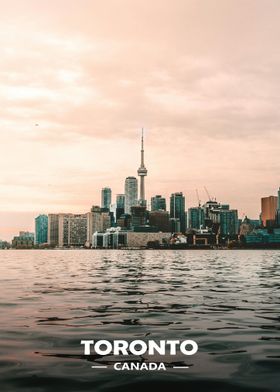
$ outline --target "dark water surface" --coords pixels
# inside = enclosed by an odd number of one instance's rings
[[[33,392],[50,391],[143,391],[172,389],[176,391],[280,391],[280,251],[132,251],[0,251],[0,282],[1,286],[0,323],[0,391],[29,391]],[[168,370],[159,372],[115,371],[111,365],[117,360],[112,356],[87,358],[83,356],[83,348],[80,344],[80,339],[124,339],[128,340],[193,339],[198,343],[199,351],[193,356],[163,357]],[[172,369],[173,363],[189,365],[189,369]],[[92,369],[91,365],[108,364],[108,369]],[[144,356],[135,360],[149,360]]]

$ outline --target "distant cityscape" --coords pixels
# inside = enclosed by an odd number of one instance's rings
[[[93,205],[89,212],[80,214],[66,213],[52,213],[47,215],[41,214],[35,218],[35,233],[21,231],[13,239],[11,243],[0,240],[0,248],[4,249],[11,248],[17,249],[89,248],[137,249],[142,248],[262,248],[280,248],[280,187],[278,191],[278,196],[270,196],[261,198],[261,212],[258,219],[249,219],[246,215],[239,220],[237,209],[231,209],[229,204],[222,204],[210,196],[206,187],[205,191],[209,200],[202,205],[197,191],[198,205],[187,209],[183,192],[175,192],[171,194],[168,211],[166,199],[160,194],[156,195],[151,198],[149,209],[145,194],[145,178],[148,173],[144,161],[144,137],[142,129],[141,146],[141,161],[137,173],[140,180],[140,188],[138,194],[138,179],[133,176],[128,176],[125,180],[123,194],[117,194],[114,204],[112,201],[112,190],[109,186],[101,189],[101,206]]]

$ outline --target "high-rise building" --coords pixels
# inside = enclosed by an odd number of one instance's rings
[[[87,214],[72,214],[61,213],[57,214],[48,214],[48,244],[53,247],[60,246],[58,247],[80,246],[84,246],[86,242],[87,238]]]
[[[171,233],[177,233],[181,232],[181,226],[180,219],[178,218],[170,218],[169,221],[170,229]]]
[[[147,177],[147,170],[144,163],[144,146],[143,133],[143,129],[142,129],[141,148],[141,162],[140,166],[138,170],[138,176],[140,176],[140,189],[139,204],[142,206],[146,206],[145,191],[145,185],[144,180],[146,175]]]
[[[58,246],[59,228],[59,224],[58,226],[59,220],[59,215],[64,215],[62,214],[49,214],[48,217],[48,245],[52,247],[54,246]]]
[[[205,227],[211,228],[212,232],[217,235],[234,237],[238,234],[239,228],[238,211],[234,209],[230,209],[229,204],[221,204],[216,201],[210,200],[203,205],[202,208],[204,212]]]
[[[111,188],[107,187],[103,188],[102,187],[101,196],[101,206],[102,208],[106,208],[110,209],[111,202],[111,198],[112,194]]]
[[[40,245],[38,244],[43,244],[48,242],[48,219],[47,215],[40,215],[35,218],[35,244]]]
[[[166,210],[166,199],[161,195],[157,195],[151,198],[151,211]]]
[[[59,246],[74,247],[81,247],[85,245],[87,238],[87,214],[70,214],[59,218],[62,222],[62,227],[63,227],[62,231],[61,236],[59,234]]]
[[[87,236],[86,245],[87,247],[91,247],[92,243],[92,237],[95,232],[105,232],[111,225],[111,218],[110,213],[105,211],[105,212],[98,206],[94,206],[90,209],[92,210],[86,214],[87,216]]]
[[[156,227],[159,230],[157,231],[166,232],[170,232],[170,225],[169,218],[169,214],[168,212],[161,209],[159,210],[155,210],[150,212],[149,215],[149,222],[150,226]]]
[[[144,226],[146,223],[146,207],[144,206],[132,206],[131,209],[131,225],[134,227],[140,226]]]
[[[219,218],[220,230],[219,234],[223,236],[224,235],[234,236],[238,234],[239,229],[238,214],[237,210],[221,210],[219,214]]]
[[[193,229],[197,229],[204,228],[205,226],[205,216],[204,209],[201,207],[194,207],[188,209],[188,228]]]
[[[135,177],[131,176],[126,178],[125,183],[125,213],[127,214],[131,214],[131,207],[133,206],[137,206],[138,204],[138,185],[137,180]]]
[[[180,232],[184,233],[186,229],[185,218],[185,197],[182,192],[176,192],[171,195],[170,200],[170,218],[173,219],[179,219],[180,225]]]
[[[115,217],[116,221],[124,214],[125,210],[125,195],[123,194],[117,194],[116,197],[116,204]]]
[[[278,197],[276,196],[268,196],[270,197],[265,197],[261,198],[261,217],[262,223],[264,227],[273,225],[275,222],[276,215],[278,202]]]
[[[125,194],[117,194],[116,197],[116,204],[117,208],[125,208]]]

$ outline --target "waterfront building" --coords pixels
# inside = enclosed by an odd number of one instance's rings
[[[238,235],[239,229],[238,211],[234,209],[230,209],[229,204],[222,204],[212,200],[204,204],[202,207],[204,211],[205,221],[204,226],[212,229],[213,233],[226,237],[224,236],[234,237]]]
[[[157,195],[151,198],[151,211],[155,211],[162,210],[166,211],[166,199],[161,195]]]
[[[180,223],[180,232],[184,233],[186,229],[185,208],[185,197],[182,192],[176,192],[171,195],[170,200],[170,218],[173,219],[178,219]]]
[[[38,245],[43,244],[48,242],[48,216],[46,215],[40,215],[35,218],[35,244]]]
[[[59,228],[58,229],[59,215],[61,214],[48,214],[48,245],[52,247],[58,246]]]
[[[60,231],[59,236],[59,247],[81,247],[85,246],[87,239],[87,214],[70,214],[68,215],[59,217],[59,227]]]
[[[126,246],[127,240],[126,235],[126,231],[122,231],[120,227],[115,227],[113,228],[108,228],[105,233],[97,232],[96,231],[93,235],[92,242],[92,247],[95,248],[106,248],[117,249],[121,247]]]
[[[145,184],[144,179],[145,181],[145,176],[147,176],[147,170],[144,163],[144,143],[143,130],[142,128],[141,147],[141,161],[140,166],[138,170],[138,175],[140,178],[140,189],[139,202],[140,206],[145,206],[147,205],[145,197]],[[127,210],[125,211],[129,213]]]
[[[85,245],[87,240],[87,214],[57,213],[59,214],[48,214],[48,245],[51,247],[81,247]]]
[[[4,241],[0,239],[0,249],[9,249],[10,247],[11,246],[9,242],[5,241]]]
[[[277,210],[278,202],[278,197],[276,196],[268,196],[270,197],[265,197],[261,198],[261,215],[262,225],[265,227],[273,226],[275,223],[276,214]]]
[[[204,211],[205,227],[211,227],[213,226],[213,222],[211,216],[211,212],[215,210],[220,210],[221,208],[221,203],[220,205],[217,201],[209,200],[211,201],[207,201],[202,207]]]
[[[239,230],[238,211],[233,209],[222,209],[219,205],[218,207],[209,211],[209,219],[208,223],[215,233],[224,236],[235,236],[238,234]]]
[[[143,248],[147,247],[150,243],[158,243],[156,244],[161,245],[168,242],[172,233],[150,232],[143,232],[123,231],[118,227],[109,229],[104,233],[94,232],[92,242],[94,248],[118,248],[122,247],[139,248]]]
[[[203,208],[201,207],[194,207],[188,209],[188,228],[195,229],[205,228],[205,213]]]
[[[111,217],[109,212],[107,211],[103,211],[103,209],[98,206],[94,206],[90,209],[92,210],[86,214],[87,216],[87,234],[86,245],[87,247],[91,247],[92,243],[92,237],[95,232],[105,232],[110,226],[111,228]]]
[[[130,176],[125,179],[125,213],[127,214],[131,214],[131,207],[133,206],[137,206],[138,204],[138,183],[136,178],[132,176]]]
[[[280,247],[280,228],[276,228],[270,229],[262,228],[264,229],[256,229],[249,233],[244,236],[244,243],[249,247],[260,247],[265,246],[273,248],[274,247]]]
[[[239,229],[238,214],[237,210],[224,210],[220,211],[219,216],[220,231],[219,234],[223,236],[236,236],[238,233]]]
[[[171,236],[170,232],[166,233],[160,232],[134,232],[131,231],[127,232],[127,246],[130,247],[143,247],[143,248],[147,247],[149,243],[157,243],[161,245],[168,242]]]
[[[149,225],[157,228],[158,231],[165,232],[170,232],[170,225],[169,218],[169,214],[167,211],[161,210],[154,210],[149,213]]]
[[[101,193],[101,208],[105,208],[110,209],[111,204],[112,200],[112,193],[111,188],[107,187],[103,187]]]
[[[34,247],[34,233],[33,233],[26,231],[20,231],[18,236],[15,236],[12,240],[12,248],[17,249],[30,249]]]
[[[214,245],[217,244],[217,236],[209,229],[194,229],[193,232],[192,240],[192,244],[195,246],[203,247],[204,246]]]

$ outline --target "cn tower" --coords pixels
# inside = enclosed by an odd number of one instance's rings
[[[144,179],[146,175],[147,177],[147,170],[144,163],[144,143],[143,132],[143,128],[142,128],[141,147],[141,162],[140,166],[138,170],[138,176],[140,176],[140,193],[139,204],[142,206],[146,206],[145,191],[145,186]]]

